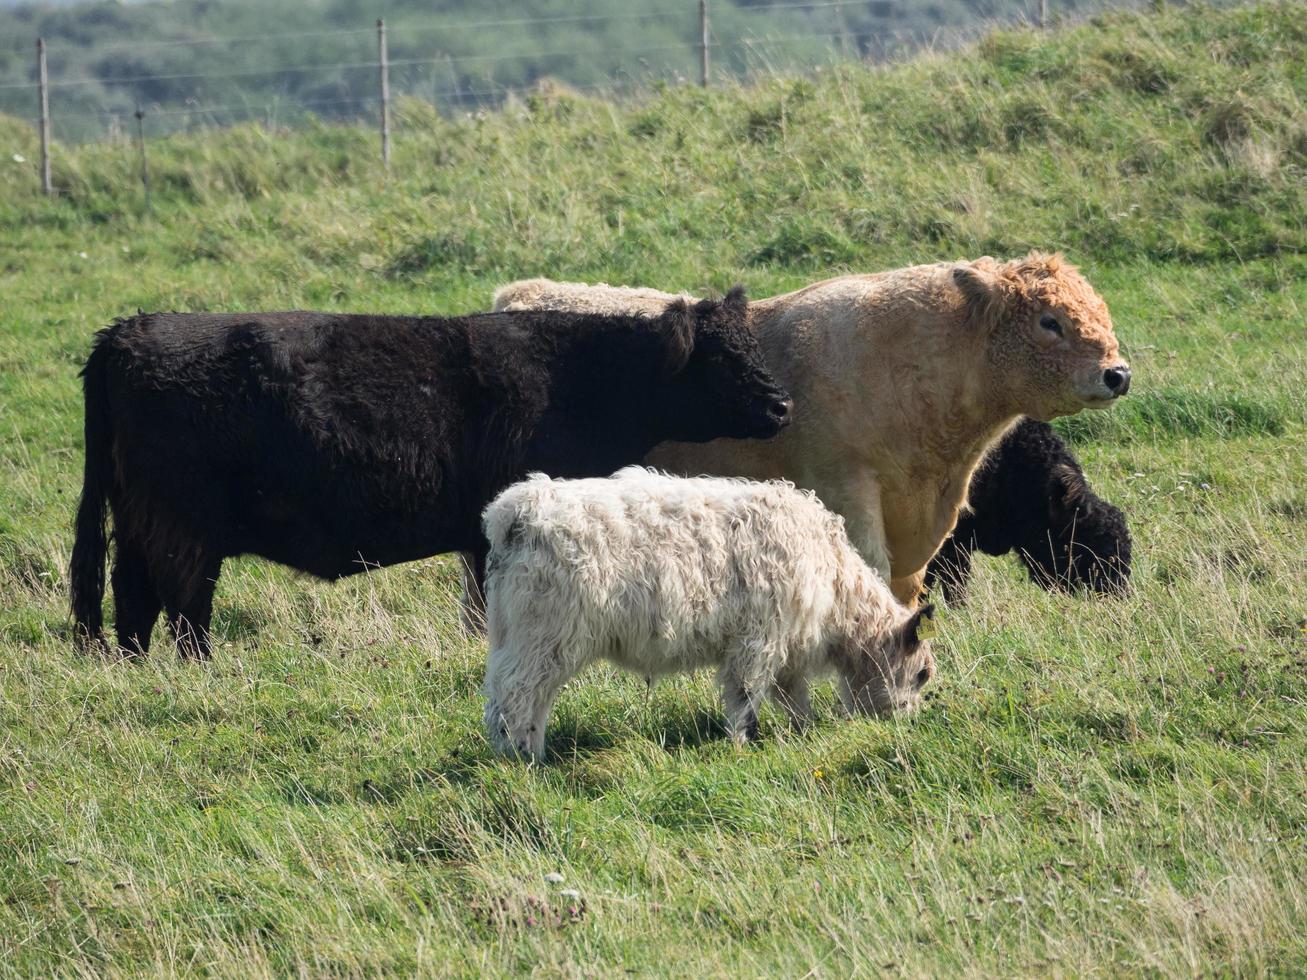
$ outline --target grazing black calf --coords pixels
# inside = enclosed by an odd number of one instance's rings
[[[969,490],[970,514],[963,515],[928,567],[926,584],[929,589],[938,581],[949,603],[964,601],[974,549],[994,556],[1016,551],[1033,581],[1049,590],[1082,587],[1104,594],[1121,594],[1127,590],[1131,564],[1131,540],[1122,511],[1093,494],[1077,461],[1055,431],[1046,423],[1023,418],[987,456],[973,476]]]
[[[640,460],[658,442],[775,436],[788,420],[792,402],[767,371],[755,339],[745,325],[746,299],[738,288],[720,302],[673,303],[660,318],[527,311],[440,318],[311,313],[151,314],[122,319],[99,333],[84,371],[86,460],[70,573],[73,616],[83,640],[101,640],[107,512],[111,511],[116,545],[112,575],[118,645],[144,654],[158,613],[165,611],[183,656],[207,657],[213,594],[224,558],[250,552],[328,580],[456,549],[484,562],[480,512],[503,488],[536,470],[560,477],[599,476]]]

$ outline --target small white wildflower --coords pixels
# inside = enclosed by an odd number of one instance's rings
[[[544,875],[545,882],[552,884],[561,884],[565,880],[563,875],[558,872],[551,872]]]
[[[572,899],[576,899],[580,897],[580,892],[575,889],[563,889],[558,892],[560,897]]]
[[[14,153],[12,156],[13,161],[20,164],[26,162],[26,158],[22,155],[18,153]]]
[[[88,254],[84,251],[78,251],[78,256],[83,259],[88,259]]]

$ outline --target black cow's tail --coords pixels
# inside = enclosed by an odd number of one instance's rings
[[[107,518],[109,489],[112,478],[112,428],[107,390],[108,331],[103,331],[98,338],[81,376],[83,380],[85,408],[84,432],[85,452],[83,487],[75,521],[75,536],[70,565],[70,600],[77,640],[82,646],[101,642],[103,624],[102,601],[105,590],[105,568],[108,545]]]

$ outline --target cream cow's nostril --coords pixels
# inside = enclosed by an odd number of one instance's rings
[[[1129,389],[1131,376],[1129,367],[1124,365],[1104,370],[1103,382],[1116,398],[1125,395]]]

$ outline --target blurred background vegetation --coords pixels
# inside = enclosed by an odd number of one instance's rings
[[[147,132],[157,135],[182,129],[252,120],[295,125],[311,114],[330,120],[370,119],[377,113],[376,17],[387,20],[392,92],[421,98],[448,111],[471,111],[500,105],[509,94],[547,82],[612,95],[662,82],[698,81],[698,0],[390,0],[382,4],[348,0],[287,4],[256,0],[183,0],[145,3],[81,2],[26,4],[0,0],[0,112],[20,117],[36,116],[35,38],[44,37],[48,47],[52,115],[55,138],[75,141],[111,137],[128,129],[137,106],[145,110]],[[992,26],[1036,19],[1039,0],[709,0],[712,74],[719,79],[812,68],[853,60],[882,62],[924,47],[955,47]],[[1050,0],[1050,21],[1079,19],[1103,8],[1139,6],[1138,0]]]

